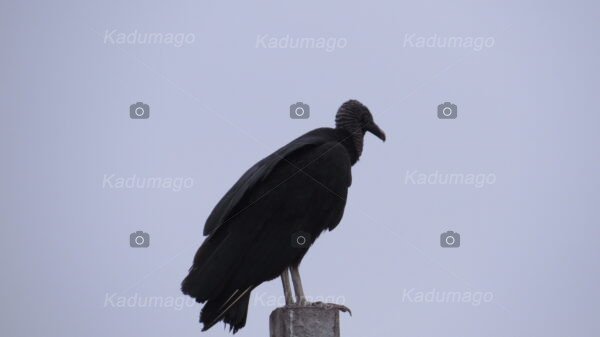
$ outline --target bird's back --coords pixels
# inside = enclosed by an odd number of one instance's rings
[[[218,203],[209,216],[205,224],[204,231],[204,235],[210,234],[235,214],[234,209],[238,208],[244,204],[242,200],[258,183],[266,180],[271,174],[274,168],[281,164],[288,164],[308,158],[314,153],[319,152],[316,148],[320,146],[331,147],[332,145],[341,146],[345,149],[352,163],[355,162],[351,159],[354,155],[351,145],[351,140],[348,133],[343,131],[329,128],[320,128],[311,131],[299,137],[260,161],[247,170]],[[343,157],[345,151],[339,151],[333,152],[338,156]],[[296,165],[296,167],[287,168],[293,170],[303,168]]]
[[[237,328],[242,322],[235,322],[236,316],[222,310],[228,307],[235,309],[235,304],[249,295],[249,291],[261,283],[276,277],[287,267],[299,263],[310,245],[300,247],[293,244],[292,239],[298,233],[306,233],[313,241],[326,229],[333,229],[341,220],[351,179],[352,154],[348,142],[348,134],[335,129],[323,128],[314,130],[298,138],[256,164],[245,173],[216,206],[206,222],[205,233],[209,235],[198,251],[189,274],[182,284],[182,290],[201,302],[208,301],[203,310],[201,320],[206,327],[221,319]]]

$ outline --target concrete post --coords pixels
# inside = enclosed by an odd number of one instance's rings
[[[340,337],[339,308],[334,308],[318,306],[313,307],[289,306],[287,307],[278,308],[271,313],[270,318],[270,337]]]

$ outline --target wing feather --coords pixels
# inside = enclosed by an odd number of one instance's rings
[[[245,172],[217,204],[207,219],[203,233],[206,236],[211,234],[232,216],[232,211],[245,195],[258,183],[264,180],[280,162],[285,161],[285,158],[296,151],[308,146],[320,145],[325,141],[321,135],[322,129],[316,129],[296,139],[257,163]]]

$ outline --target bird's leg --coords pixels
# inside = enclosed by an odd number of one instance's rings
[[[299,271],[298,266],[291,266],[290,269],[291,276],[293,284],[296,297],[296,304],[300,305],[304,305],[307,304],[303,289]]]
[[[352,314],[350,309],[344,305],[331,303],[315,302],[312,303],[307,301],[304,293],[302,285],[298,266],[293,266],[289,268],[290,270],[291,276],[297,300],[296,305],[303,306],[321,307],[328,309],[336,309],[343,312],[348,312],[351,316]]]
[[[282,274],[281,275],[286,306],[292,305],[294,301],[293,300],[291,288],[289,278],[288,272],[288,268],[285,268]]]

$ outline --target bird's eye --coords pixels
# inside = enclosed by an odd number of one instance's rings
[[[372,122],[372,117],[368,116],[370,115],[365,114],[363,116],[362,114],[361,120],[362,121],[360,121],[362,125],[366,125]]]

